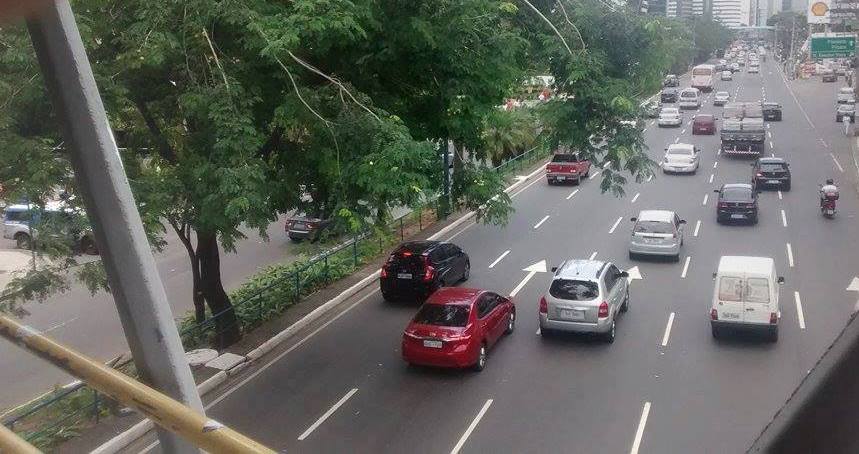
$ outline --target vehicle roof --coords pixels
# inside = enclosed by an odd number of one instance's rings
[[[735,256],[722,256],[719,261],[718,270],[718,274],[729,273],[753,274],[767,276],[771,275],[774,268],[774,259],[767,257]]]
[[[700,120],[698,119],[709,120],[715,120],[715,116],[713,114],[705,113],[703,114],[697,114],[694,118],[694,120]]]
[[[715,93],[715,96],[725,95],[730,96],[729,92],[725,91],[719,91]]]
[[[409,250],[413,253],[419,254],[424,252],[436,246],[441,243],[438,241],[432,241],[427,240],[423,241],[410,241],[402,243],[397,249],[397,251],[405,250]]]
[[[665,210],[643,210],[639,212],[638,221],[655,222],[664,222],[669,223],[673,222],[674,215],[675,215],[673,211]]]
[[[780,104],[776,102],[763,102],[762,105],[765,106],[780,106]]]
[[[841,87],[839,90],[839,92],[847,94],[848,93],[853,93],[853,89],[850,87]]]
[[[596,280],[607,264],[606,262],[595,260],[568,260],[564,262],[557,272],[556,277],[567,279],[585,279]]]
[[[728,184],[724,184],[721,189],[747,189],[751,190],[752,189],[752,185],[747,183],[732,183]]]
[[[786,163],[785,159],[780,157],[765,157],[763,158],[759,158],[758,162],[763,163]]]
[[[669,152],[672,150],[681,149],[690,150],[694,150],[694,145],[690,144],[682,143],[676,143],[674,144],[670,144],[667,151]]]
[[[474,302],[478,296],[486,292],[486,290],[460,287],[442,287],[435,291],[427,300],[424,304],[451,305],[469,305]]]
[[[700,91],[699,89],[692,87],[686,87],[688,88],[684,88],[681,92],[681,94],[690,92],[699,93]]]

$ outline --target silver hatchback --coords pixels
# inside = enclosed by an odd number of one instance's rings
[[[630,218],[634,225],[629,244],[629,258],[633,259],[641,255],[668,256],[679,262],[680,250],[684,242],[684,228],[686,221],[679,218],[677,214],[672,211],[662,210],[642,210],[637,217]]]
[[[620,271],[613,263],[591,260],[567,260],[558,267],[553,268],[554,275],[550,287],[539,303],[539,314],[540,334],[545,337],[557,331],[600,334],[608,343],[615,340],[616,318],[620,312],[626,312],[629,308],[628,272]]]

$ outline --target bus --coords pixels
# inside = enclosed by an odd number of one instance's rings
[[[715,66],[710,64],[696,65],[692,70],[692,75],[691,86],[702,91],[708,92],[712,90],[714,86],[714,78],[716,73]]]

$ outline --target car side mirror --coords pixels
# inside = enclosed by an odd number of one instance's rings
[[[779,276],[777,280],[777,283],[781,285],[785,283],[785,278],[783,276]]]
[[[629,277],[629,273],[627,271],[623,271],[619,273],[619,277],[627,278]]]
[[[717,277],[717,273],[715,272],[711,274],[713,275],[712,276],[712,277],[714,281]]]
[[[630,220],[632,222],[637,222],[637,217],[631,217]]]
[[[687,222],[687,221],[682,219],[678,222],[681,224],[686,224]]]
[[[558,267],[557,266],[553,266],[551,269],[551,270],[553,273],[557,271]]]
[[[716,189],[712,192],[719,193],[720,193],[720,190],[718,189]]]

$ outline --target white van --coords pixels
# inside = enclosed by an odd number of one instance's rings
[[[680,109],[698,109],[701,105],[701,92],[696,88],[685,88],[680,92],[678,101]]]
[[[733,327],[765,330],[771,341],[775,342],[778,338],[778,323],[781,316],[779,306],[779,285],[784,283],[784,278],[777,276],[774,259],[765,257],[721,256],[717,271],[714,275],[715,285],[710,313],[710,318],[713,337],[718,338],[724,329]]]

